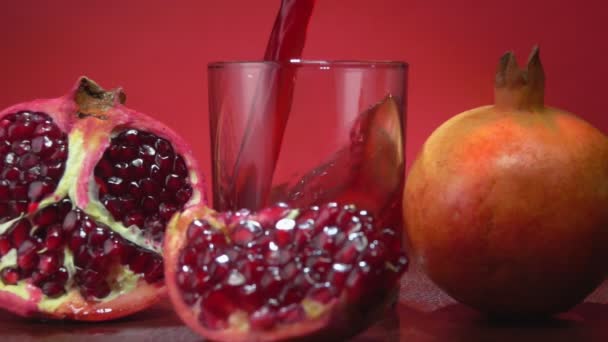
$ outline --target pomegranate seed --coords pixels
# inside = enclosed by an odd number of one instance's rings
[[[17,254],[18,255],[17,259],[17,263],[20,268],[26,270],[31,270],[37,265],[38,261],[38,256],[36,252],[37,246],[32,240],[26,240],[19,246]]]
[[[58,297],[64,294],[65,290],[63,284],[61,284],[57,282],[45,282],[41,287],[41,291],[47,296],[53,298]]]
[[[244,246],[251,242],[258,236],[263,233],[261,225],[257,221],[247,220],[239,223],[231,235],[232,240],[236,244]]]
[[[128,192],[131,196],[137,200],[140,200],[143,195],[143,192],[140,187],[138,183],[133,181],[134,182],[130,182],[128,186]]]
[[[53,253],[45,253],[39,257],[39,262],[38,267],[39,271],[43,274],[50,275],[54,273],[58,270],[61,265],[60,262],[61,262],[60,258],[57,254]]]
[[[158,165],[154,164],[150,166],[150,178],[154,181],[160,184],[164,183],[164,181],[166,177],[166,172],[162,171]]]
[[[61,284],[65,284],[67,282],[69,275],[69,274],[66,268],[62,266],[53,274],[52,279]]]
[[[19,280],[20,280],[20,276],[19,272],[16,268],[10,267],[8,267],[3,269],[0,272],[0,278],[5,285],[16,285]]]
[[[15,167],[8,167],[10,168],[5,168],[3,172],[2,173],[2,178],[6,179],[10,181],[15,181],[19,179],[21,173],[19,169]],[[5,161],[5,163],[11,165]],[[7,157],[8,159],[8,154]]]
[[[124,194],[120,199],[120,203],[123,209],[122,210],[123,212],[128,213],[136,209],[137,205],[136,200],[128,194]]]
[[[55,150],[52,155],[51,155],[46,159],[52,161],[64,160],[66,159],[68,154],[67,147],[64,145],[59,145]]]
[[[56,186],[53,182],[47,181],[37,181],[33,182],[29,185],[28,196],[31,201],[37,202],[39,201],[54,190]]]
[[[55,162],[52,161],[42,165],[40,175],[44,177],[49,177],[55,179],[57,179],[63,175],[65,164],[63,161]]]
[[[72,251],[76,251],[80,249],[85,243],[87,235],[87,234],[83,229],[79,229],[74,231],[69,242],[69,247]]]
[[[179,156],[176,156],[174,161],[173,172],[177,175],[183,177],[187,177],[188,175],[188,170],[185,162],[183,158],[184,157],[177,155]]]
[[[121,217],[123,213],[123,208],[119,199],[107,196],[102,202],[111,215],[116,218]]]
[[[295,303],[288,306],[281,308],[278,313],[278,318],[281,322],[286,324],[298,322],[305,319],[305,314],[304,310],[300,304]]]
[[[12,183],[10,186],[11,194],[13,199],[18,200],[27,200],[28,198],[28,185],[26,184],[22,184]]]
[[[250,317],[250,323],[251,327],[255,330],[269,330],[273,328],[277,320],[277,316],[276,311],[268,306],[264,306],[253,313]]]
[[[101,159],[98,163],[95,168],[95,175],[104,178],[102,179],[107,179],[111,177],[113,173],[113,170],[112,165],[109,161],[105,159]]]
[[[20,122],[9,126],[7,133],[8,140],[13,141],[20,139],[24,139],[31,135],[35,129],[35,124],[31,122]]]
[[[126,179],[129,177],[129,173],[128,169],[129,167],[127,163],[118,163],[114,165],[114,174],[119,177],[125,179]]]
[[[9,187],[10,183],[8,181],[4,180],[0,180],[0,198],[3,199],[8,198],[9,196]]]
[[[63,237],[63,233],[61,225],[56,224],[49,227],[46,234],[45,241],[45,247],[50,251],[54,251],[58,250],[62,247]]]
[[[122,178],[116,177],[110,177],[109,179],[108,177],[106,184],[108,192],[113,195],[119,195],[125,192],[126,186],[126,185]]]
[[[152,214],[150,213],[155,213],[158,207],[158,202],[155,198],[151,196],[147,196],[142,200],[142,204],[141,205],[144,212],[145,213]]]
[[[184,179],[176,174],[170,174],[166,177],[165,181],[165,185],[168,190],[172,191],[176,191],[180,189],[184,184]]]
[[[148,172],[146,170],[143,159],[139,158],[132,160],[129,170],[129,175],[130,179],[139,179],[146,176]]]
[[[155,160],[156,166],[157,164],[160,169],[160,170],[166,172],[170,172],[172,168],[173,164],[173,155],[166,155],[158,154],[155,156]]]
[[[328,304],[332,299],[336,298],[336,294],[329,283],[324,283],[326,284],[321,284],[314,287],[309,291],[306,297],[316,301],[323,304]]]
[[[58,146],[52,139],[47,136],[38,136],[33,138],[31,144],[31,150],[42,158],[46,158],[50,156],[57,151]]]
[[[0,223],[7,221],[10,217],[9,216],[11,211],[8,204],[6,203],[0,203]]]
[[[51,224],[57,221],[58,217],[57,207],[54,205],[49,205],[36,213],[33,219],[33,223],[38,226],[46,226]]]
[[[88,244],[92,246],[93,247],[101,247],[109,236],[109,232],[105,229],[101,227],[96,227],[93,231],[88,234]]]
[[[139,141],[139,132],[134,129],[130,129],[123,132],[119,135],[119,139],[120,139],[125,142],[131,144],[137,144]]]
[[[141,157],[144,161],[148,163],[152,163],[156,154],[156,151],[152,146],[145,144],[139,147],[139,157]]]
[[[161,203],[159,207],[159,213],[161,218],[167,221],[170,219],[177,210],[178,209],[176,205],[171,203]]]
[[[158,258],[151,258],[151,262],[147,266],[145,273],[144,278],[148,283],[152,283],[160,281],[163,277],[163,263],[162,259]]]
[[[161,188],[158,183],[149,178],[144,178],[139,183],[142,190],[144,194],[152,196],[156,196],[160,193],[161,189]]]
[[[145,218],[143,214],[139,212],[132,212],[128,214],[127,214],[123,220],[124,227],[128,227],[134,225],[140,228],[144,227],[144,222]]]
[[[35,166],[40,162],[40,158],[36,155],[32,153],[29,153],[21,157],[19,161],[19,166],[22,170],[26,170],[31,168]]]
[[[44,135],[52,139],[56,139],[61,137],[62,133],[61,132],[57,126],[49,122],[44,122],[37,125],[34,131],[34,135],[36,136],[40,136]]]
[[[11,235],[12,245],[16,247],[21,245],[28,239],[31,227],[31,225],[28,220],[23,219],[14,223],[12,228],[9,234]]]
[[[12,212],[17,214],[26,212],[28,208],[28,202],[26,201],[21,200],[19,201],[9,201],[9,207]]]
[[[191,186],[190,185],[186,185],[177,191],[175,196],[178,203],[178,204],[183,205],[189,201],[192,195],[193,191]]]
[[[130,269],[135,273],[143,273],[147,267],[147,266],[150,261],[150,256],[145,252],[138,252],[136,256],[134,257],[129,266]]]
[[[24,158],[26,153],[30,152],[32,148],[30,142],[27,140],[21,140],[23,141],[14,142],[11,147],[14,152],[17,156],[22,156],[19,161],[19,164],[23,167]],[[36,155],[32,154],[29,154],[29,156],[34,157],[38,159]],[[34,166],[32,165],[30,166],[26,166],[29,167]]]
[[[12,246],[9,238],[5,235],[0,235],[0,257],[1,257],[7,254],[12,248]]]
[[[79,215],[77,211],[70,211],[65,217],[62,225],[63,229],[68,233],[71,232],[75,229],[78,222],[80,220]]]
[[[169,155],[173,153],[173,149],[171,145],[168,141],[161,138],[160,138],[156,140],[155,144],[155,148],[158,154]]]

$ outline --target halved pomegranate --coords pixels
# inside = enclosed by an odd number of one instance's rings
[[[219,213],[202,206],[184,212],[170,224],[165,241],[165,274],[170,296],[178,314],[193,329],[206,338],[222,341],[265,341],[292,340],[300,338],[344,338],[357,333],[374,321],[395,297],[399,284],[399,279],[407,266],[399,232],[391,228],[378,225],[371,214],[352,205],[332,203],[300,209],[291,208],[284,204],[278,204],[253,213],[246,210]]]
[[[201,175],[187,145],[170,129],[149,117],[123,106],[125,96],[121,89],[106,91],[87,78],[81,78],[68,94],[59,98],[19,104],[0,112],[0,307],[24,316],[37,316],[83,320],[103,320],[121,317],[142,309],[155,302],[164,291],[163,279],[162,242],[167,223],[175,213],[197,204],[206,202]]]

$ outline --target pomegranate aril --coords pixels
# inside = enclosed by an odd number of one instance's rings
[[[55,162],[51,161],[41,166],[40,176],[43,177],[49,177],[53,179],[56,179],[60,177],[63,173],[65,167],[65,163],[61,161],[57,162]]]
[[[161,171],[168,172],[172,170],[173,162],[173,155],[167,155],[157,154],[155,157],[155,164],[159,167]]]
[[[106,183],[108,192],[113,195],[120,195],[124,193],[126,189],[126,185],[123,179],[118,177],[111,177],[107,179]]]
[[[124,217],[123,222],[123,226],[128,227],[134,225],[140,228],[142,228],[143,227],[145,218],[143,214],[139,212],[131,212]]]
[[[170,143],[166,140],[160,138],[156,140],[155,144],[155,148],[158,154],[167,155],[172,155],[173,153],[173,149]]]
[[[31,225],[29,221],[25,219],[21,219],[13,224],[12,229],[11,227],[10,233],[12,245],[16,247],[20,246],[28,239],[31,227]]]
[[[294,323],[304,320],[306,317],[304,310],[300,304],[295,303],[288,306],[284,307],[280,309],[277,316],[281,323],[287,324]]]
[[[176,205],[171,203],[161,203],[159,207],[159,211],[160,217],[166,221],[168,221],[178,209]]]
[[[30,274],[28,276],[33,284],[36,286],[40,286],[41,285],[48,279],[49,279],[49,275],[48,275],[37,270],[30,270]]]
[[[12,249],[12,245],[7,235],[0,235],[0,257],[1,257],[5,255]]]
[[[20,268],[26,270],[30,270],[37,266],[38,261],[37,246],[32,240],[26,240],[18,247],[17,258],[17,263]]]
[[[16,285],[17,283],[20,279],[20,274],[18,269],[12,267],[8,267],[3,269],[0,271],[0,280],[6,285]]]
[[[0,199],[5,199],[9,197],[9,188],[10,184],[8,181],[4,180],[0,180]]]
[[[38,181],[32,182],[29,186],[28,195],[29,199],[34,202],[38,202],[47,195],[53,192],[56,186],[57,185],[50,181]]]
[[[44,122],[37,125],[34,131],[34,135],[37,136],[46,136],[52,139],[54,139],[59,138],[62,134],[58,127],[55,125],[49,122]]]
[[[106,297],[111,293],[111,289],[107,282],[104,279],[103,281],[96,283],[84,285],[81,288],[81,294],[86,298],[93,298],[102,299]]]
[[[250,324],[253,330],[268,330],[272,329],[275,325],[277,320],[277,316],[276,311],[272,308],[268,306],[264,306],[253,313],[250,317]]]
[[[38,136],[31,140],[31,151],[43,158],[47,158],[56,152],[58,146],[52,139],[47,136]]]
[[[80,249],[85,243],[87,239],[87,235],[86,231],[82,229],[79,229],[74,231],[70,239],[69,243],[69,247],[72,251],[76,251]]]
[[[17,214],[22,213],[27,211],[28,205],[28,201],[20,200],[14,200],[8,202],[10,210],[14,213]]]
[[[2,173],[2,178],[3,178],[10,181],[15,181],[19,179],[20,177],[21,171],[16,167],[12,167],[8,166],[7,168],[6,166]]]
[[[56,205],[50,205],[40,210],[34,215],[33,219],[33,223],[38,226],[46,226],[56,222],[58,218],[57,208]]]
[[[138,158],[131,161],[128,171],[129,177],[129,179],[139,179],[143,177],[147,176],[148,172],[145,167],[143,159]]]
[[[176,191],[180,189],[184,184],[184,179],[176,174],[170,174],[166,177],[165,181],[165,185],[168,190],[172,191]]]
[[[210,324],[210,322],[220,321],[224,322],[237,306],[235,302],[236,298],[227,295],[227,291],[220,289],[210,292],[207,296],[201,300],[201,314],[204,318],[204,323]],[[211,328],[215,328],[216,324],[212,324]]]
[[[129,165],[126,163],[116,163],[114,166],[114,174],[119,177],[125,179],[129,177]]]
[[[69,277],[69,274],[66,268],[62,266],[52,275],[51,279],[55,281],[60,284],[65,284],[67,281]]]
[[[41,291],[47,296],[53,298],[58,297],[64,294],[65,290],[63,284],[57,283],[59,282],[50,281],[45,283],[41,286]]]
[[[148,253],[144,252],[138,252],[132,260],[129,266],[130,269],[135,273],[143,273],[147,267],[151,257]]]
[[[28,153],[20,158],[19,162],[19,166],[22,170],[26,170],[34,167],[38,165],[39,161],[39,158],[35,155],[31,153]]]
[[[18,139],[23,139],[31,136],[34,131],[36,127],[35,123],[30,122],[26,121],[27,122],[16,122],[8,127],[7,133],[7,137],[9,141],[14,141]]]
[[[177,202],[179,205],[183,205],[188,202],[188,201],[191,197],[193,191],[191,186],[189,185],[185,185],[185,186],[178,190],[175,195]]]
[[[144,144],[139,147],[139,157],[143,159],[146,163],[152,163],[156,154],[156,150],[151,146],[146,144]]]
[[[28,198],[28,185],[26,184],[22,184],[12,183],[10,187],[12,198],[16,200],[27,200]]]
[[[139,141],[139,132],[135,129],[130,129],[123,132],[119,135],[119,139],[124,142],[131,144],[137,144]]]
[[[107,179],[113,175],[113,168],[111,162],[110,162],[106,159],[101,159],[96,166],[94,171],[95,175],[104,178],[102,179]]]
[[[160,281],[163,277],[163,262],[161,258],[155,257],[151,257],[151,262],[149,262],[145,271],[144,278],[148,283],[154,283]]]
[[[188,170],[185,162],[183,158],[183,157],[179,156],[179,155],[175,157],[173,168],[173,172],[177,175],[183,177],[187,177],[188,175]]]
[[[122,217],[123,211],[123,207],[119,199],[113,197],[107,196],[108,197],[104,198],[102,202],[106,208],[114,218],[117,218]]]
[[[97,247],[101,247],[106,240],[109,236],[109,231],[101,227],[96,227],[93,231],[88,234],[88,243],[90,246]]]
[[[160,194],[161,188],[159,184],[153,180],[149,178],[145,178],[141,180],[139,184],[141,188],[143,193],[150,196],[156,196]]]
[[[142,199],[142,201],[141,205],[144,212],[145,213],[152,214],[150,213],[155,213],[158,207],[158,203],[157,199],[151,196],[147,196]]]
[[[61,260],[59,255],[55,253],[47,253],[39,256],[39,261],[38,268],[42,274],[50,275],[54,273],[58,270],[61,265],[62,260]]]
[[[70,211],[72,212],[67,213],[63,221],[62,227],[64,231],[68,233],[73,231],[76,227],[80,219],[79,214],[77,211]]]

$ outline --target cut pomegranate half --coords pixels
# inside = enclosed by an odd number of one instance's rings
[[[352,205],[328,203],[319,207],[315,206],[300,210],[280,204],[252,213],[246,210],[235,212],[217,213],[207,208],[188,210],[168,230],[165,245],[165,272],[170,295],[178,314],[191,328],[210,339],[225,341],[262,341],[289,340],[300,337],[342,338],[353,335],[368,326],[393,299],[399,284],[399,278],[407,267],[407,260],[402,247],[400,232],[377,225],[371,214]]]
[[[188,145],[167,127],[145,115],[125,108],[123,90],[106,91],[87,78],[82,78],[68,94],[59,98],[19,104],[0,112],[0,307],[22,315],[83,320],[103,320],[125,316],[153,304],[164,291],[162,245],[166,225],[175,214],[191,206],[206,203],[203,181]]]

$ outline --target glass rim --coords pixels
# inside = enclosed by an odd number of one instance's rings
[[[407,62],[394,60],[323,60],[291,59],[287,61],[243,60],[227,61],[214,61],[207,64],[208,69],[221,69],[229,67],[258,66],[287,65],[302,67],[326,67],[349,68],[395,68],[404,69],[409,66]]]

